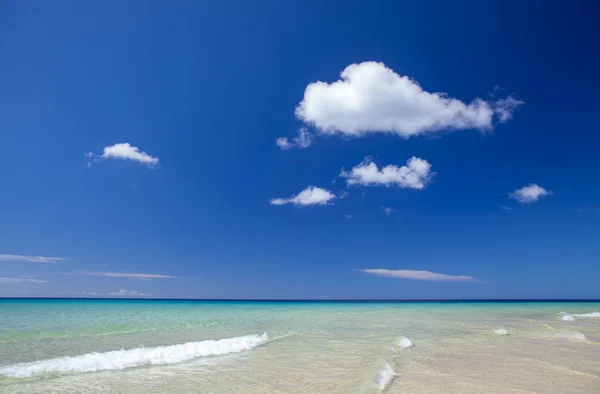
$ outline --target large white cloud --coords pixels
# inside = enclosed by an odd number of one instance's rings
[[[453,282],[462,281],[473,281],[477,279],[470,276],[463,276],[465,275],[456,276],[443,274],[421,270],[393,270],[380,268],[378,269],[363,269],[362,272],[383,277],[429,281]]]
[[[275,205],[281,205],[290,204],[302,206],[317,205],[324,205],[336,197],[334,194],[327,190],[313,186],[308,186],[308,187],[296,195],[286,198],[275,198],[270,200],[270,204]]]
[[[114,145],[105,147],[101,156],[102,159],[117,159],[132,160],[151,167],[159,164],[159,159],[139,150],[139,148],[131,145],[128,143],[118,143]],[[89,157],[88,153],[85,154]]]
[[[538,201],[540,197],[550,195],[554,193],[545,189],[536,184],[530,184],[514,191],[514,192],[509,193],[509,196],[514,199],[521,203],[530,203]]]
[[[349,172],[342,169],[340,176],[346,179],[347,185],[378,186],[396,186],[404,188],[423,189],[430,180],[433,174],[431,171],[431,164],[425,160],[415,157],[410,158],[405,165],[400,167],[393,165],[388,165],[379,169],[370,157],[366,157],[361,163],[354,167]]]
[[[41,263],[53,263],[65,261],[67,260],[64,258],[58,257],[36,256],[19,255],[5,254],[0,254],[0,261],[21,261]]]
[[[468,104],[458,99],[449,97],[443,93],[431,93],[426,91],[415,81],[406,76],[401,76],[381,63],[373,62],[365,62],[358,64],[351,64],[342,71],[340,80],[332,83],[320,82],[313,82],[306,87],[303,99],[295,110],[298,119],[317,128],[322,133],[328,134],[339,133],[350,136],[360,136],[370,132],[381,132],[395,134],[406,138],[417,135],[445,130],[474,129],[485,130],[492,129],[496,123],[501,123],[511,119],[513,111],[524,102],[510,96],[502,100],[491,101],[475,98]]]

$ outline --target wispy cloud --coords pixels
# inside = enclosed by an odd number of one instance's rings
[[[360,270],[364,273],[384,277],[427,281],[450,282],[471,281],[475,281],[476,279],[472,277],[463,275],[459,276],[448,275],[444,274],[420,270],[393,270],[380,268],[378,269],[366,269]]]
[[[15,262],[20,261],[42,263],[51,263],[62,262],[68,260],[65,258],[57,257],[35,256],[22,255],[4,254],[0,254],[0,261],[13,261]]]
[[[106,293],[100,292],[82,292],[81,294],[86,296],[99,297],[105,296],[114,297],[147,297],[151,296],[151,294],[140,292],[142,291],[132,290],[121,289],[116,292],[110,292]]]
[[[148,166],[149,167],[156,167],[159,163],[159,159],[145,152],[139,150],[139,148],[128,143],[118,143],[111,146],[106,146],[103,150],[102,155],[96,156],[96,160],[103,159],[117,159],[134,161]],[[84,154],[88,159],[87,165],[91,167],[91,159],[95,156],[91,151]]]
[[[306,128],[303,127],[298,130],[298,135],[290,142],[287,137],[281,137],[276,140],[276,143],[281,149],[286,150],[296,147],[297,148],[303,148],[301,149],[308,148],[312,143],[312,136]]]
[[[431,164],[425,160],[415,157],[410,158],[405,166],[387,165],[380,170],[370,157],[366,157],[362,162],[354,167],[349,171],[341,170],[340,177],[345,178],[348,185],[351,186],[359,185],[364,186],[397,186],[402,188],[423,189],[429,182],[433,174],[431,171]]]
[[[29,278],[12,278],[0,277],[0,283],[47,283],[47,281],[45,280],[41,280]]]
[[[501,208],[504,210],[512,210],[513,208],[509,206],[502,206]]]
[[[163,279],[170,279],[177,278],[174,276],[160,274],[146,273],[133,273],[111,272],[99,272],[81,271],[77,271],[71,274],[77,275],[92,276],[112,277],[127,278],[140,280]]]
[[[308,186],[308,187],[296,195],[288,198],[275,198],[270,200],[270,205],[280,205],[291,204],[300,206],[319,205],[326,205],[331,200],[337,198],[334,194],[327,190],[313,186]]]
[[[554,194],[550,191],[549,191],[534,183],[529,185],[528,185],[509,193],[509,197],[514,199],[521,203],[530,203],[538,201],[540,197]]]
[[[146,296],[150,295],[139,291],[133,290],[120,289],[118,292],[110,292],[107,294],[114,296]]]
[[[395,209],[390,207],[382,206],[382,209],[387,216],[391,216],[396,211]]]
[[[505,122],[511,119],[516,109],[525,103],[512,96],[499,100],[491,101],[475,98],[469,104],[442,93],[434,93],[426,91],[413,79],[398,74],[382,63],[374,62],[364,62],[359,64],[351,64],[341,72],[341,79],[331,83],[323,82],[313,82],[306,87],[303,99],[295,110],[297,118],[306,123],[315,126],[323,134],[339,133],[348,136],[356,137],[375,132],[393,134],[406,138],[414,136],[451,130],[478,129],[484,131],[493,129],[496,124]]]

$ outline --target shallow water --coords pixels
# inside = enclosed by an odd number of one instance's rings
[[[224,393],[368,393],[372,392],[407,393],[598,393],[600,380],[600,303],[470,302],[436,303],[260,302],[98,300],[0,300],[0,392],[13,393],[124,393]]]

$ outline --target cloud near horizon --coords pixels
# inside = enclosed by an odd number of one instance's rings
[[[426,91],[415,81],[406,76],[399,75],[382,63],[372,61],[348,65],[340,74],[342,78],[332,83],[318,81],[311,83],[306,87],[303,99],[295,109],[296,117],[305,123],[314,126],[323,134],[340,134],[357,137],[376,132],[394,134],[404,138],[449,130],[477,129],[483,131],[492,130],[496,124],[505,122],[511,119],[517,107],[522,106],[524,102],[512,96],[490,102],[476,97],[468,104],[458,99],[449,97],[444,93],[431,93]]]
[[[140,151],[138,147],[133,146],[128,143],[118,143],[111,146],[106,146],[103,150],[103,154],[99,156],[102,159],[118,159],[134,161],[145,165],[149,167],[156,167],[159,163],[159,159],[148,154],[148,153]],[[86,153],[86,157],[90,158],[94,155],[90,152]],[[92,164],[88,161],[88,165]]]
[[[47,283],[47,281],[45,280],[41,280],[29,278],[12,278],[0,277],[0,283]]]
[[[408,160],[406,165],[400,167],[393,165],[388,165],[379,169],[370,157],[366,157],[363,161],[354,167],[348,172],[342,169],[340,177],[345,178],[348,185],[351,186],[359,185],[364,186],[397,186],[402,188],[423,189],[430,181],[434,173],[431,172],[431,165],[428,161],[416,157],[412,157]]]
[[[421,270],[393,270],[380,268],[378,269],[361,269],[363,273],[384,277],[404,279],[428,281],[447,282],[476,281],[475,277],[465,276],[455,276]]]
[[[538,201],[540,197],[544,196],[548,196],[553,194],[553,192],[547,190],[534,183],[528,185],[509,193],[509,197],[521,203],[530,203]]]
[[[81,271],[77,271],[72,273],[74,275],[95,276],[126,278],[141,280],[162,279],[173,279],[177,277],[173,276],[160,274],[144,273],[128,273],[106,272],[99,272]]]
[[[58,257],[36,256],[19,255],[5,254],[0,254],[0,261],[21,261],[41,263],[50,263],[63,262],[68,260],[66,258]]]
[[[280,205],[291,204],[299,206],[322,205],[326,205],[331,200],[336,198],[336,195],[327,190],[313,186],[308,186],[308,187],[296,195],[288,198],[275,198],[270,200],[270,204],[279,206]]]

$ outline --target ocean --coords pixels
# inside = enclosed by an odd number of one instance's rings
[[[395,393],[600,393],[600,302],[422,302],[234,301],[44,299],[2,299],[0,303],[0,393]]]

